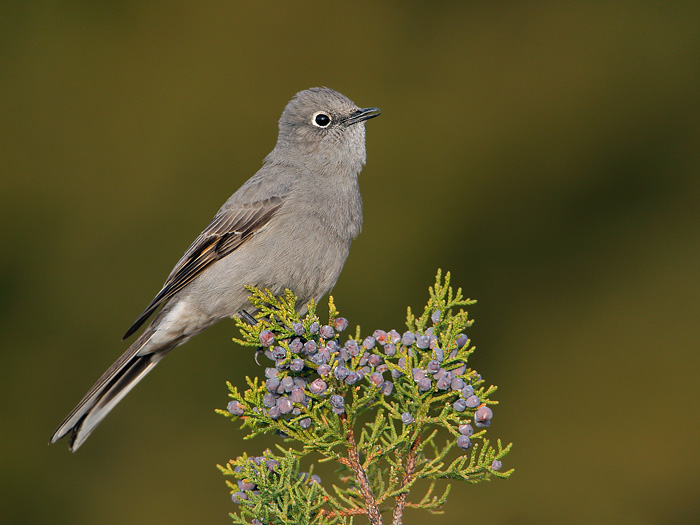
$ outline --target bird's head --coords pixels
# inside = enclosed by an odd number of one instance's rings
[[[277,145],[271,156],[282,157],[290,161],[303,164],[306,168],[320,170],[335,169],[345,172],[349,171],[355,174],[359,172],[366,159],[364,122],[379,115],[381,111],[377,108],[360,108],[342,94],[326,87],[319,87],[299,92],[287,105],[279,121],[279,135]]]

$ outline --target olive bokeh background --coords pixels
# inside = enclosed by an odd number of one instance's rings
[[[278,116],[294,92],[320,84],[339,90],[362,106],[379,106],[384,114],[367,124],[368,163],[361,176],[366,221],[333,294],[343,314],[366,330],[402,328],[406,305],[421,308],[437,267],[453,271],[453,282],[479,301],[470,311],[477,320],[469,335],[478,348],[472,365],[500,388],[491,435],[516,444],[503,468],[517,468],[511,480],[455,487],[441,518],[408,512],[405,523],[588,523],[688,523],[700,521],[699,383],[700,209],[700,6],[697,2],[471,3],[352,2],[4,2],[0,8],[0,214],[0,323],[3,339],[0,367],[0,523],[105,524],[142,523],[226,523],[233,506],[216,465],[246,450],[255,454],[276,441],[242,442],[240,432],[212,410],[226,405],[225,379],[241,385],[246,374],[259,373],[251,354],[232,344],[233,324],[224,321],[174,352],[117,408],[77,454],[69,454],[64,443],[46,446],[50,433],[109,364],[127,347],[118,339],[154,295],[176,261],[224,200],[257,169],[275,142]]]

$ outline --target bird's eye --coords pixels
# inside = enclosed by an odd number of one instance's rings
[[[331,122],[331,118],[327,113],[323,112],[318,112],[313,115],[312,120],[313,125],[321,128],[325,128],[329,126]]]

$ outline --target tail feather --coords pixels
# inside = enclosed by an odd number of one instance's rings
[[[98,380],[74,409],[59,426],[52,436],[50,442],[54,443],[68,434],[72,432],[69,448],[73,451],[77,450],[97,426],[126,394],[162,359],[172,347],[162,349],[141,356],[140,352],[152,336],[155,330],[146,330],[127,350]]]
[[[145,356],[137,356],[127,365],[120,376],[105,390],[97,402],[87,411],[74,430],[71,436],[69,449],[73,451],[77,450],[99,424],[107,415],[123,398],[160,360],[164,356],[164,352]]]

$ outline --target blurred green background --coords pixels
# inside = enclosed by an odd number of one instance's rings
[[[700,211],[700,5],[696,2],[476,3],[182,2],[3,2],[0,11],[0,131],[1,193],[0,323],[4,340],[0,370],[0,523],[105,524],[144,523],[226,523],[233,506],[216,465],[247,450],[254,454],[275,442],[243,443],[236,428],[212,411],[227,402],[225,379],[241,385],[246,374],[260,373],[251,355],[232,343],[233,323],[222,322],[175,352],[121,404],[77,454],[46,444],[55,427],[109,364],[127,347],[119,338],[154,295],[176,261],[226,198],[255,171],[275,143],[279,114],[294,92],[321,84],[339,90],[362,106],[380,106],[384,114],[367,125],[368,163],[361,176],[366,221],[333,294],[343,314],[366,329],[402,327],[406,306],[422,307],[437,267],[452,270],[454,283],[480,302],[470,310],[477,321],[470,334],[478,349],[472,365],[501,389],[491,436],[516,443],[504,466],[517,468],[511,480],[455,487],[440,523],[691,523],[700,521],[699,381]],[[409,512],[406,524],[434,518]]]

